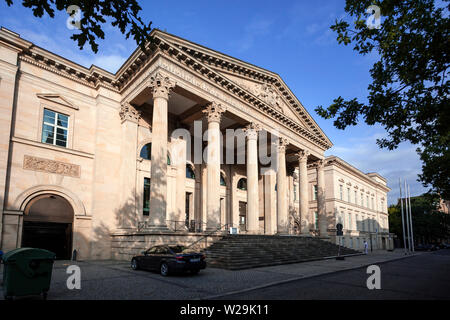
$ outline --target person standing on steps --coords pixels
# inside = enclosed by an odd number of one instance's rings
[[[367,256],[368,252],[368,244],[366,240],[364,240],[364,254],[366,254]]]

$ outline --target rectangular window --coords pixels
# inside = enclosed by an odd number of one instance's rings
[[[294,184],[294,201],[298,200],[297,199],[297,185]]]
[[[315,185],[313,186],[314,190],[313,195],[313,200],[317,200],[318,198],[318,189],[317,185]]]
[[[346,229],[351,230],[352,230],[352,224],[351,213],[349,213],[348,218],[348,228]]]
[[[343,187],[344,186],[340,185],[340,200],[343,200]]]
[[[67,147],[68,138],[68,134],[69,116],[49,110],[50,109],[44,109],[43,121],[42,130],[42,142],[58,146]]]
[[[357,203],[357,191],[354,191],[354,199],[356,205]]]
[[[347,188],[348,201],[350,204],[351,200],[350,193],[350,188]]]
[[[366,196],[366,207],[369,208],[369,196]]]
[[[372,198],[372,209],[374,210],[375,209],[374,202],[374,198]]]
[[[356,214],[355,217],[356,226],[356,230],[359,231],[360,229],[359,224],[359,220],[358,222],[359,218],[358,214]]]
[[[314,213],[315,221],[315,229],[318,230],[319,228],[319,222],[318,213],[316,212]]]
[[[360,205],[363,206],[364,205],[363,198],[363,193],[361,193],[361,200]]]
[[[144,178],[144,187],[143,206],[143,215],[145,216],[149,216],[149,212],[150,194],[150,178]]]

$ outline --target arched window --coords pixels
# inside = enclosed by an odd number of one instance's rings
[[[146,160],[151,160],[151,149],[152,145],[151,143],[148,143],[141,149],[140,153],[140,157]],[[167,164],[170,165],[171,165],[171,160],[168,154],[167,157]]]
[[[187,164],[186,167],[186,178],[193,179],[195,179],[195,173],[191,165]]]
[[[238,189],[243,190],[247,190],[247,179],[245,178],[241,178],[238,182],[237,187]]]
[[[140,157],[147,160],[151,160],[151,143],[147,143],[141,150],[140,155]]]
[[[220,177],[220,185],[222,186],[226,186],[226,183],[223,175],[221,172]]]

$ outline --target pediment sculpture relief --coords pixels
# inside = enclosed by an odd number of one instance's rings
[[[265,84],[261,85],[257,85],[255,88],[256,94],[256,96],[271,106],[279,111],[279,112],[284,113],[283,110],[280,105],[280,99],[277,93],[272,87],[272,86]]]

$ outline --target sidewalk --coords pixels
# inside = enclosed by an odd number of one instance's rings
[[[56,261],[53,270],[51,289],[48,296],[48,300],[78,300],[82,299],[93,300],[115,299],[119,300],[130,299],[186,300],[199,299],[212,299],[297,280],[340,271],[359,268],[366,266],[404,258],[404,253],[400,249],[393,252],[375,252],[365,255],[348,257],[343,260],[330,259],[293,264],[234,271],[212,268],[207,268],[195,276],[187,275],[164,277],[152,272],[131,270],[129,262],[117,261],[86,261],[82,262],[62,261]],[[67,279],[66,268],[74,263],[81,268],[81,290],[68,290],[66,283]],[[0,300],[4,298],[0,289]]]
[[[267,282],[259,285],[221,294],[204,297],[203,299],[213,299],[230,295],[268,287],[297,280],[304,279],[331,273],[360,268],[375,264],[381,264],[387,262],[423,254],[422,252],[409,255],[405,255],[403,250],[398,249],[393,252],[379,251],[370,252],[366,255],[362,255],[347,257],[343,260],[329,259],[293,264],[259,268],[253,269],[256,272],[272,273],[280,276],[281,275],[287,276],[287,279],[270,281],[270,277],[267,277]]]

